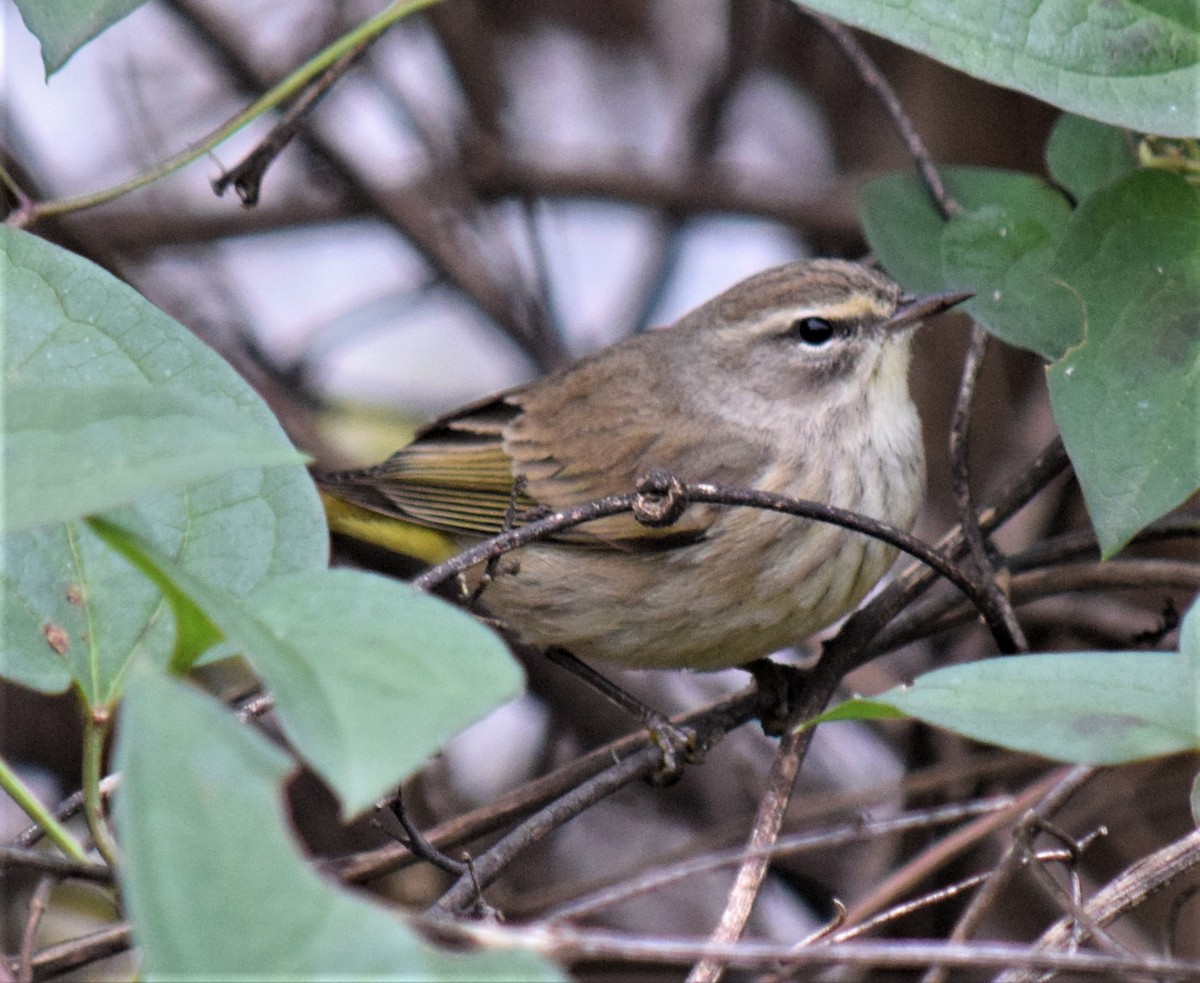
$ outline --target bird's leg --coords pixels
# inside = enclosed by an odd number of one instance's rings
[[[792,709],[796,704],[805,684],[806,673],[799,668],[775,662],[768,658],[761,658],[739,667],[753,676],[760,698],[760,710],[759,717],[764,733],[770,736],[781,736],[788,725]]]
[[[563,648],[553,647],[545,650],[548,658],[589,685],[612,703],[636,717],[646,727],[655,743],[663,751],[663,767],[652,778],[653,783],[659,785],[671,784],[681,776],[683,765],[698,763],[703,757],[703,750],[693,729],[676,725],[660,712],[647,705]]]

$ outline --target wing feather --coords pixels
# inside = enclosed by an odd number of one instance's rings
[[[332,494],[363,507],[448,532],[483,536],[496,534],[537,508],[556,510],[609,495],[632,491],[638,479],[654,468],[665,468],[684,481],[722,481],[752,485],[770,463],[770,448],[747,442],[745,432],[723,427],[717,415],[704,413],[703,438],[680,423],[696,412],[696,395],[665,371],[669,361],[660,356],[661,332],[650,332],[622,344],[618,366],[612,360],[617,350],[583,360],[532,385],[487,398],[422,427],[413,442],[376,467],[320,476],[323,484]],[[690,506],[676,525],[661,529],[645,528],[630,514],[597,520],[560,535],[559,540],[622,550],[668,548],[702,538],[720,512],[713,506]]]

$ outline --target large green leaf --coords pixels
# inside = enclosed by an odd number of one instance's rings
[[[274,698],[277,715],[292,744],[337,795],[346,814],[356,814],[371,806],[421,765],[455,733],[521,692],[523,675],[500,638],[462,610],[395,580],[351,570],[319,570],[274,578],[242,601],[177,567],[151,547],[110,524],[97,522],[103,536],[157,582],[172,602],[178,620],[188,627],[187,635],[205,645],[214,627],[258,670]],[[185,671],[199,652],[193,649],[176,659],[176,670]]]
[[[65,408],[78,407],[79,392],[106,393],[107,406],[121,401],[113,393],[143,389],[154,407],[181,406],[211,418],[214,442],[241,442],[234,429],[256,448],[274,443],[274,460],[294,459],[294,451],[267,407],[232,369],[190,333],[109,274],[89,262],[27,233],[0,227],[0,284],[3,288],[4,387],[16,394],[52,390]],[[3,621],[0,672],[11,680],[52,693],[75,682],[91,705],[111,706],[119,696],[122,674],[135,656],[165,663],[172,649],[171,626],[158,589],[80,522],[66,522],[8,534],[0,540],[0,598]],[[324,566],[327,543],[319,499],[302,467],[243,467],[246,457],[232,458],[227,472],[178,490],[153,494],[112,513],[119,523],[146,539],[185,569],[234,594],[243,595],[275,576]],[[148,459],[139,479],[115,466],[142,453],[138,447],[125,448],[127,456],[85,474],[74,471],[76,462],[55,456],[65,445],[46,440],[44,457],[31,464],[39,446],[25,443],[21,476],[11,479],[24,496],[46,497],[59,516],[74,509],[79,517],[110,502],[124,500],[148,474],[147,490],[162,478]],[[44,407],[45,419],[61,437],[67,422],[53,401]],[[123,432],[139,442],[150,429],[140,424]],[[108,438],[119,436],[123,428],[109,419]],[[85,418],[71,440],[88,433]],[[37,511],[37,501],[19,507]]]
[[[1180,653],[1096,652],[1027,655],[988,659],[934,671],[868,700],[851,700],[808,722],[910,716],[982,741],[1065,761],[1100,765],[1126,762],[1187,750],[1200,750],[1200,605],[1195,605],[1182,622]]]
[[[1169,136],[1200,137],[1200,6],[1192,0],[888,0],[802,0],[804,5],[913,49],[978,78],[1027,93],[1066,110],[1118,126]]]
[[[1086,313],[1086,336],[1047,372],[1055,417],[1076,470],[1104,555],[1115,553],[1144,526],[1186,500],[1200,485],[1200,191],[1178,176],[1159,172],[1137,172],[1090,197],[1077,211],[1055,259],[1052,273],[1080,297]]]
[[[38,39],[41,44],[43,62],[48,76],[58,70],[79,48],[143,4],[146,0],[14,0],[27,27]]]
[[[123,860],[119,881],[146,979],[367,979],[548,981],[564,979],[557,970],[532,954],[520,952],[451,953],[435,949],[405,925],[399,916],[320,879],[305,863],[288,833],[289,823],[282,799],[282,783],[293,767],[286,756],[253,731],[239,726],[219,704],[146,666],[136,669],[121,716],[115,764],[124,777],[114,807]]]

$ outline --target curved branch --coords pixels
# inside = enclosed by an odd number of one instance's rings
[[[849,28],[833,18],[810,10],[809,14],[834,40],[846,55],[863,82],[876,96],[893,122],[915,165],[920,176],[942,217],[947,219],[962,212],[962,206],[946,188],[936,164],[893,88]]]
[[[711,483],[677,485],[684,504],[700,503],[763,509],[839,526],[885,542],[919,560],[950,581],[968,597],[988,622],[1001,651],[1014,652],[1017,644],[1005,625],[993,616],[985,587],[935,548],[898,528],[852,511],[821,503],[798,499],[759,490]],[[418,589],[429,590],[476,565],[498,557],[519,547],[593,520],[645,508],[648,496],[661,493],[660,486],[669,477],[660,472],[639,481],[642,491],[609,496],[564,509],[493,537],[426,571],[412,582]]]

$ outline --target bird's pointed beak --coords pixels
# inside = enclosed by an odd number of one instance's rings
[[[974,291],[951,291],[918,296],[902,295],[895,311],[887,323],[887,327],[892,330],[916,326],[919,321],[942,313],[974,296]]]

